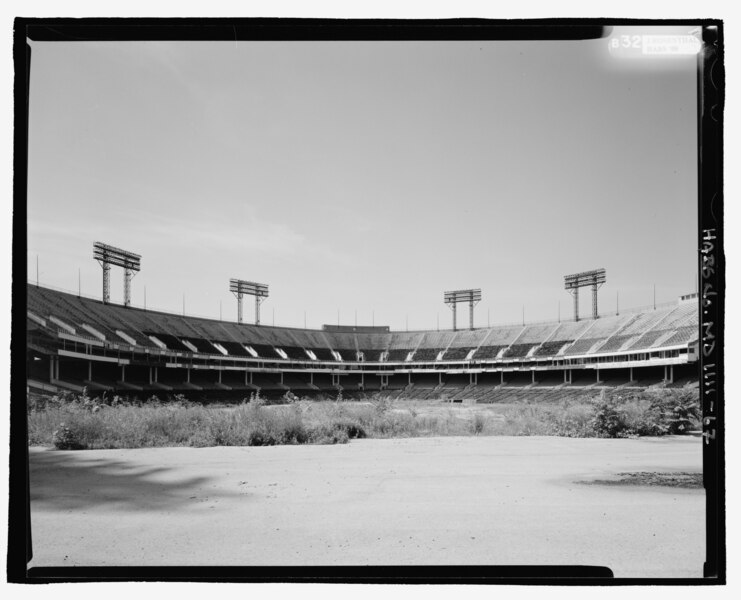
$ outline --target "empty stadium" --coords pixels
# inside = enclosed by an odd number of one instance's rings
[[[520,399],[556,399],[594,394],[595,389],[693,385],[697,380],[698,295],[690,294],[658,308],[570,321],[451,330],[391,331],[386,327],[325,326],[322,330],[265,326],[183,316],[109,303],[27,284],[28,386],[33,391],[83,390],[144,397],[183,394],[196,400],[241,399],[258,390],[263,396],[281,396],[287,392],[310,397],[342,396],[349,398],[382,391],[396,398],[486,402]]]

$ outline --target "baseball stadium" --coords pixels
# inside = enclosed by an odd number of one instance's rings
[[[452,402],[492,402],[521,399],[550,400],[594,394],[596,389],[697,386],[698,294],[689,294],[663,306],[602,316],[598,314],[597,288],[606,280],[604,269],[565,277],[565,287],[574,293],[574,318],[558,322],[473,328],[473,312],[482,290],[459,290],[445,293],[444,301],[453,308],[454,328],[447,330],[392,331],[387,327],[325,325],[321,330],[267,326],[259,323],[259,305],[268,295],[268,286],[239,280],[229,282],[242,314],[242,295],[255,296],[256,324],[191,317],[130,307],[130,286],[122,303],[110,301],[109,266],[123,266],[126,283],[139,267],[139,256],[98,242],[94,253],[105,269],[102,301],[28,284],[28,389],[47,392],[88,390],[131,395],[182,394],[200,400],[226,399],[239,400],[254,391],[269,397],[290,394],[320,398],[341,394],[350,399],[381,391],[397,399],[446,399]],[[592,288],[592,318],[578,318],[578,287]],[[471,327],[458,329],[455,310],[458,303],[468,304]]]

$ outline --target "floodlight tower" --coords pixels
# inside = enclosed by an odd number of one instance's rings
[[[103,303],[110,303],[110,269],[112,265],[124,268],[124,305],[128,307],[131,303],[131,280],[136,272],[140,271],[140,264],[141,256],[137,254],[99,242],[94,242],[94,259],[100,263],[103,270]]]
[[[453,331],[457,330],[457,303],[462,302],[469,302],[469,311],[470,329],[474,329],[474,306],[481,301],[481,289],[468,289],[466,290],[460,290],[444,292],[444,302],[449,305],[453,312]]]
[[[592,290],[592,318],[596,320],[599,316],[598,311],[597,291],[606,281],[606,270],[603,268],[595,270],[564,276],[565,288],[574,297],[574,320],[579,321],[579,288],[584,287],[591,286]]]
[[[255,324],[259,326],[260,320],[260,305],[268,296],[268,285],[247,281],[234,279],[230,279],[230,291],[237,297],[238,307],[238,322],[242,323],[243,319],[242,302],[242,298],[243,294],[251,295],[255,297]]]

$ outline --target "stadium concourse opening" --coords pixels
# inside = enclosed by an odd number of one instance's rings
[[[346,398],[384,390],[395,398],[446,398],[452,401],[487,402],[518,399],[555,399],[592,394],[601,387],[639,388],[698,384],[698,294],[689,294],[666,306],[594,319],[456,330],[390,331],[386,328],[325,327],[321,330],[264,326],[197,318],[112,304],[27,284],[27,378],[29,390],[54,393],[61,390],[117,393],[141,398],[182,394],[194,400],[240,400],[256,391],[270,398],[290,392],[303,396],[324,397],[342,392]]]

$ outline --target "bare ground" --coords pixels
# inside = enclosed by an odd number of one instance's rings
[[[69,565],[193,565],[574,564],[608,566],[621,577],[701,577],[704,557],[704,490],[640,485],[581,485],[578,481],[617,480],[627,473],[681,474],[701,472],[701,441],[697,438],[627,439],[618,440],[541,437],[453,437],[353,441],[347,445],[66,451],[32,448],[30,462],[34,558],[30,566]]]

